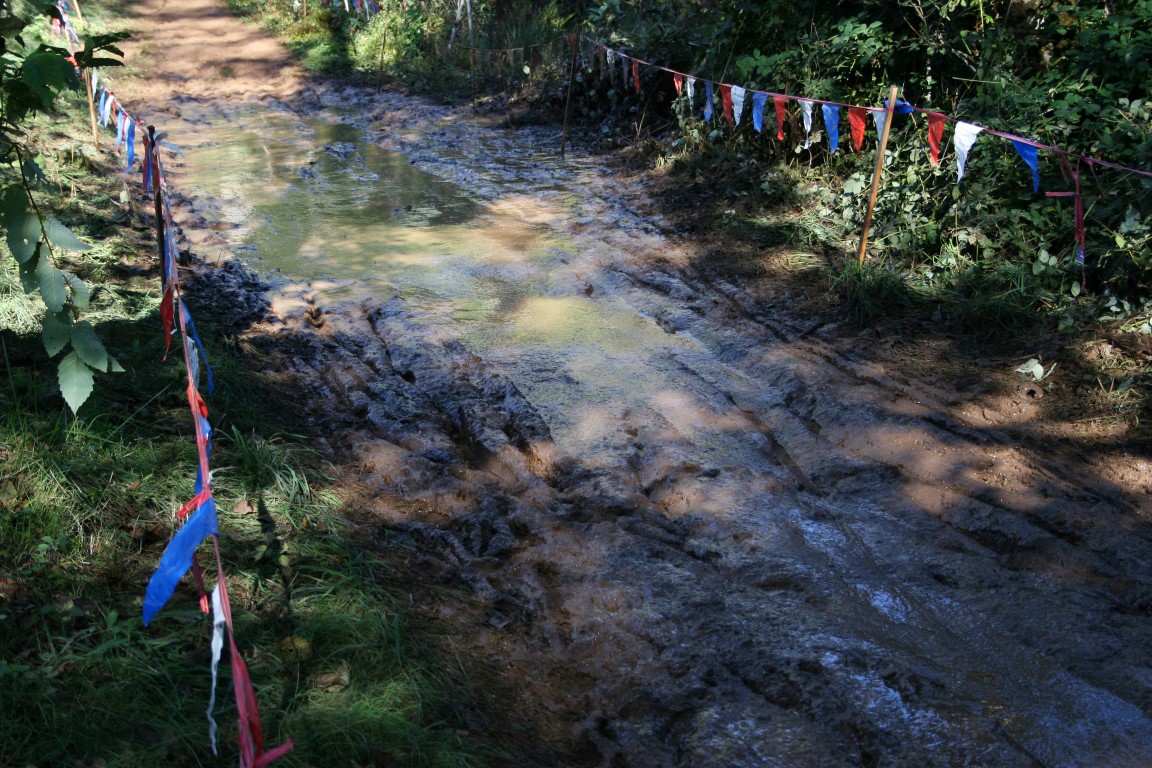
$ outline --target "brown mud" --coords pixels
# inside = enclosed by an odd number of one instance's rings
[[[655,357],[664,385],[641,397],[608,399],[594,409],[573,402],[575,424],[532,401],[529,384],[480,354],[403,297],[325,305],[324,293],[305,283],[276,291],[266,311],[256,284],[238,264],[201,274],[199,290],[229,290],[247,310],[243,343],[300,404],[304,429],[339,467],[348,498],[376,521],[371,531],[382,551],[411,570],[413,599],[464,657],[498,673],[505,707],[529,723],[520,763],[538,765],[711,766],[1145,766],[1152,761],[1152,464],[1121,423],[1083,419],[1081,375],[1026,387],[1013,369],[1024,360],[1004,355],[970,356],[939,330],[917,321],[866,334],[836,320],[818,289],[803,297],[804,278],[782,281],[740,266],[753,257],[669,233],[677,222],[649,203],[656,181],[584,165],[556,180],[531,177],[554,133],[537,128],[506,136],[507,162],[520,162],[528,198],[558,184],[576,199],[564,217],[539,217],[579,246],[548,263],[551,294],[594,308],[628,306],[686,344]],[[388,147],[463,185],[484,186],[472,168],[432,148],[452,144],[466,157],[498,126],[398,94],[308,84],[283,49],[211,1],[135,4],[137,38],[127,57],[142,70],[120,87],[121,98],[179,139],[181,111],[191,104],[228,118],[243,101],[297,109],[352,108]],[[180,207],[186,246],[213,262],[220,245],[194,199]],[[545,374],[558,387],[582,374],[556,361]]]

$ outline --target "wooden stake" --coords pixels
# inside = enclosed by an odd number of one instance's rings
[[[154,199],[155,228],[156,232],[160,262],[162,273],[166,268],[166,255],[165,222],[163,214],[163,210],[159,175],[158,150],[155,139],[155,127],[150,125],[146,128],[147,134],[146,142],[150,148],[150,153],[146,154],[151,163],[150,173],[155,190]]]
[[[886,117],[879,141],[872,185],[857,256],[858,260],[858,265],[863,266],[870,228],[881,179],[885,156],[886,147],[890,132],[898,90],[898,86],[892,86],[887,101]]]
[[[90,70],[85,70],[84,75],[88,105],[90,112],[91,128],[96,151],[100,152],[100,144],[99,135]]]
[[[565,111],[562,132],[562,140],[560,150],[561,159],[565,157],[565,148],[569,122],[571,100],[574,83],[575,73],[580,40],[579,33],[575,33],[572,45],[572,56]]]
[[[69,3],[75,11],[78,20],[82,22],[84,21],[84,19],[78,0],[69,0]]]

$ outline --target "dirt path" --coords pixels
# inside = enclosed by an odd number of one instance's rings
[[[321,306],[307,289],[277,299],[274,312],[247,332],[265,364],[310,406],[308,427],[346,471],[342,481],[379,521],[379,545],[422,577],[411,587],[426,612],[452,628],[459,648],[503,671],[516,711],[533,713],[534,764],[660,766],[1143,766],[1152,752],[1152,538],[1149,463],[1122,440],[1081,437],[1073,421],[1044,420],[1035,399],[1015,385],[1008,359],[964,367],[946,337],[923,330],[880,340],[803,312],[769,280],[735,272],[695,242],[674,240],[641,211],[648,181],[608,175],[589,165],[570,172],[578,198],[565,218],[544,222],[579,246],[549,264],[552,291],[562,298],[632,307],[687,343],[657,361],[671,387],[639,402],[608,401],[569,432],[595,435],[595,451],[558,434],[554,421],[498,363],[480,357],[402,298],[347,307]],[[539,134],[513,135],[488,169],[460,161],[481,151],[490,127],[398,95],[336,91],[307,85],[282,49],[206,0],[175,5],[149,0],[138,5],[142,79],[125,82],[119,92],[144,115],[174,120],[187,100],[228,117],[240,100],[356,105],[386,145],[461,186],[500,190],[500,163],[540,164]],[[521,192],[547,200],[546,183],[525,175]],[[579,379],[579,371],[556,365],[555,380]]]

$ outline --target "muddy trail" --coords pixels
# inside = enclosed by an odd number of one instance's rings
[[[190,93],[155,61],[125,88],[185,152],[170,161],[186,247],[208,264],[189,284],[204,308],[226,305],[258,363],[292,393],[301,428],[343,471],[340,481],[372,517],[376,545],[412,572],[411,591],[422,612],[452,632],[455,648],[499,671],[510,709],[530,719],[523,764],[655,766],[1145,766],[1152,757],[1152,539],[1149,461],[1121,441],[1078,441],[1070,424],[1040,424],[1034,390],[1019,388],[1006,359],[964,367],[941,334],[875,339],[822,315],[801,313],[779,287],[726,270],[647,207],[648,180],[623,176],[579,151],[557,158],[558,128],[505,126],[398,94],[313,85],[267,64],[269,42],[206,0],[180,5],[144,2],[138,51],[178,35],[203,70],[229,73]],[[196,35],[217,38],[234,29],[262,48],[245,57],[244,44],[195,49]]]

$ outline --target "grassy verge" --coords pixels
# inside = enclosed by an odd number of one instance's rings
[[[85,103],[70,97],[59,114],[28,126],[48,179],[36,200],[94,246],[88,253],[59,255],[57,261],[93,287],[91,307],[84,312],[126,372],[98,377],[96,392],[75,418],[66,410],[40,336],[41,299],[23,294],[11,255],[0,256],[0,766],[55,765],[111,766],[236,764],[235,715],[227,664],[222,664],[217,696],[220,756],[210,753],[204,710],[208,700],[210,619],[199,612],[195,591],[188,580],[147,629],[140,618],[144,586],[177,525],[172,512],[192,495],[196,455],[180,360],[165,360],[158,310],[159,280],[148,221],[121,202],[121,191],[137,186],[90,146]],[[209,403],[215,423],[214,482],[239,648],[249,664],[270,746],[291,737],[297,749],[277,765],[477,765],[495,761],[499,749],[468,734],[461,716],[472,697],[456,659],[438,654],[406,617],[392,587],[402,579],[355,540],[343,517],[342,502],[304,438],[291,435],[273,407],[278,395],[214,330],[211,317],[197,317],[219,385]],[[90,23],[100,24],[98,8],[88,7]]]

